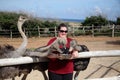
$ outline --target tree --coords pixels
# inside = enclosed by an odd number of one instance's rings
[[[17,29],[17,28],[16,25],[17,27],[17,22],[18,18],[20,15],[20,14],[18,14],[14,12],[0,12],[0,23],[1,29],[9,30],[10,29]],[[26,14],[22,14],[21,15],[25,15]]]
[[[17,26],[16,28],[17,25],[17,22],[18,18],[20,15],[24,15],[27,16],[27,14],[18,13],[12,12],[0,12],[0,25],[1,29],[10,30],[10,29],[15,30],[17,30]],[[56,21],[49,21],[47,20],[43,21],[40,19],[35,18],[31,16],[30,20],[24,23],[23,25],[24,27],[30,29],[28,28],[34,29],[32,28],[37,28],[39,26],[43,28],[48,27],[46,28],[54,27],[58,25]]]
[[[81,24],[84,26],[90,26],[94,25],[95,26],[99,26],[108,24],[108,20],[100,15],[98,16],[93,16],[87,17],[83,23]]]
[[[120,17],[118,17],[117,20],[116,24],[119,25],[120,25]]]

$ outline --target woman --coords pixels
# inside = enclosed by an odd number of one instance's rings
[[[61,56],[55,57],[55,54],[59,54],[58,52],[53,52],[54,54],[52,54],[48,55],[48,57],[50,60],[48,67],[48,72],[49,80],[72,80],[73,74],[73,62],[72,58],[79,56],[78,55],[78,51],[73,51],[68,54],[72,54],[71,58],[66,60],[61,60],[59,57]],[[72,39],[67,37],[68,28],[67,27],[64,23],[63,23],[59,25],[58,28],[58,37],[61,37],[66,39],[67,41],[67,43],[66,46],[68,50],[70,46],[70,42]],[[53,42],[55,42],[53,41],[57,39],[55,38],[51,38],[53,39],[50,39],[47,45],[49,45]],[[62,48],[64,47],[60,45],[61,50]]]

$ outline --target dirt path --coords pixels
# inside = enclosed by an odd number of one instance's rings
[[[93,78],[106,77],[115,76],[119,74],[120,74],[120,57],[100,57],[98,58],[91,58],[90,63],[87,69],[88,70],[83,71],[82,70],[80,74],[79,75],[79,80],[83,80],[85,78]],[[84,37],[71,37],[77,40],[79,44],[85,44],[91,51],[102,50],[120,50],[120,37],[110,38],[112,37],[91,37],[88,36]],[[29,38],[29,40],[27,48],[37,48],[37,47],[46,45],[48,41],[51,37],[44,37],[42,38]],[[4,38],[0,38],[0,45],[7,44],[13,45],[13,46],[17,48],[21,43],[22,41],[22,39],[15,38],[15,39]],[[43,77],[40,72],[36,71],[32,71],[27,78],[27,80],[44,80]],[[16,80],[20,80],[20,78],[16,77]]]

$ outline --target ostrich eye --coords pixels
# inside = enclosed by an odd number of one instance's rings
[[[25,19],[23,16],[22,19]]]

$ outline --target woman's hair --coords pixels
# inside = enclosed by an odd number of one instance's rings
[[[68,29],[67,25],[63,23],[62,23],[58,26],[57,30],[59,31],[61,28],[62,27],[66,27]]]

